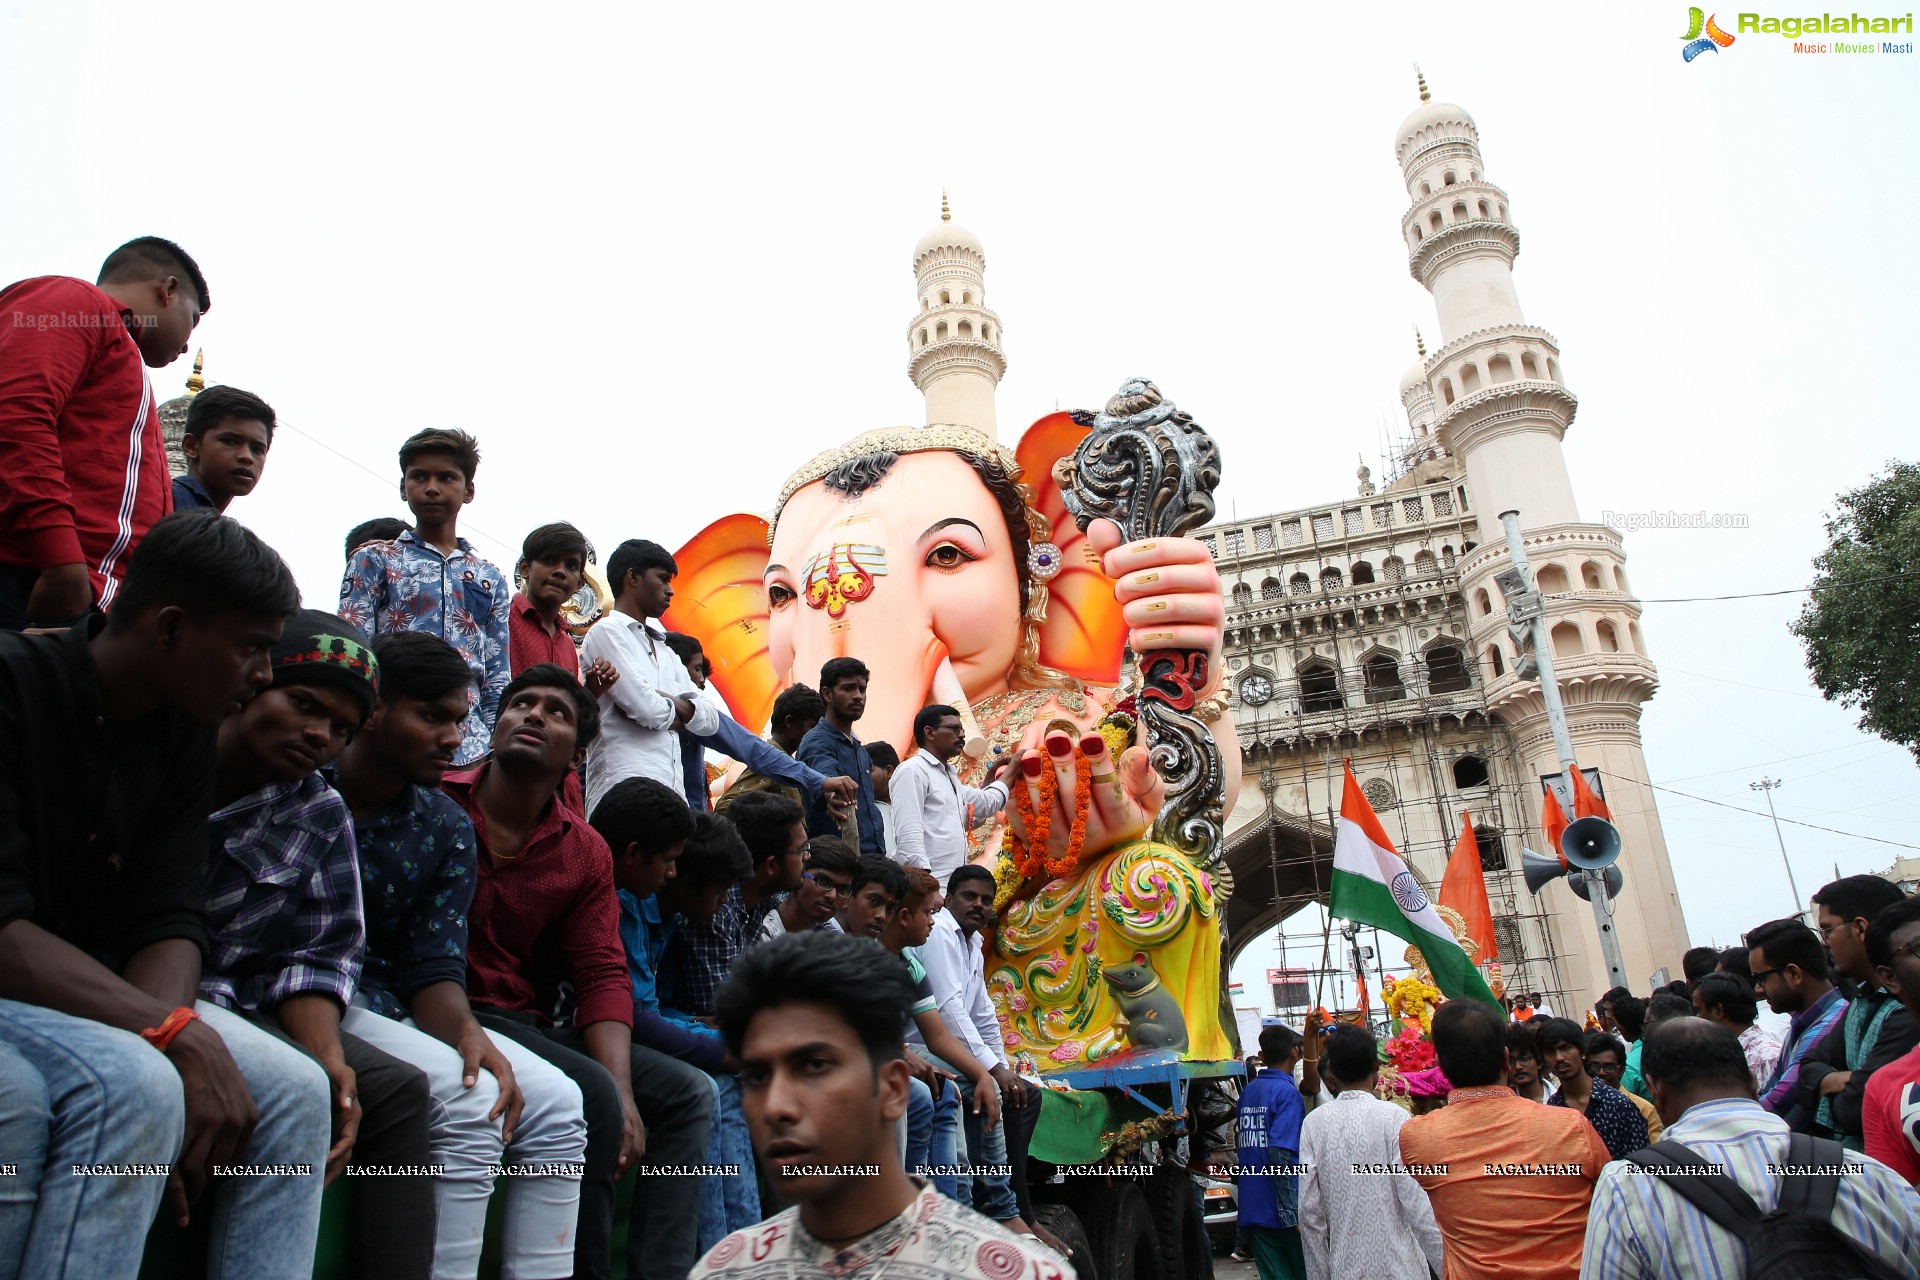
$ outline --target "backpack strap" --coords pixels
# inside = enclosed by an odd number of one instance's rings
[[[1776,1212],[1783,1214],[1804,1214],[1828,1222],[1836,1203],[1840,1174],[1825,1172],[1814,1174],[1786,1175],[1781,1180],[1781,1191]],[[1786,1163],[1792,1167],[1837,1166],[1845,1162],[1845,1150],[1839,1143],[1800,1132],[1790,1134]]]
[[[1673,1140],[1663,1141],[1629,1154],[1626,1159],[1647,1170],[1711,1220],[1744,1242],[1750,1242],[1758,1230],[1762,1214],[1753,1199],[1733,1179],[1712,1171],[1712,1166],[1683,1144]]]

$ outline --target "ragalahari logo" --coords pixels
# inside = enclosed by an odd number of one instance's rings
[[[1734,37],[1720,28],[1715,21],[1716,15],[1707,15],[1700,7],[1689,7],[1688,29],[1680,38],[1687,42],[1682,51],[1683,59],[1689,63],[1699,54],[1728,47],[1734,43]]]

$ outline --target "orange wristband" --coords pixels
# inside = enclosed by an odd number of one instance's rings
[[[182,1006],[173,1010],[158,1026],[142,1030],[138,1034],[158,1050],[164,1053],[181,1030],[190,1022],[200,1018],[194,1008]]]

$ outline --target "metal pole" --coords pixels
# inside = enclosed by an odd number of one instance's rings
[[[1784,843],[1778,819],[1771,798],[1771,791],[1783,785],[1782,781],[1763,777],[1760,781],[1749,784],[1751,789],[1760,791],[1765,795],[1773,825],[1795,906],[1794,914],[1797,918],[1804,917],[1806,909],[1798,893],[1797,884]]]
[[[1541,692],[1548,716],[1550,730],[1563,771],[1570,774],[1577,767],[1552,660],[1551,640],[1546,621],[1544,603],[1535,599],[1528,619]],[[1612,922],[1611,908],[1602,872],[1581,869],[1579,873],[1586,883],[1611,987],[1627,987],[1628,983]],[[1513,570],[1528,594],[1534,590],[1530,567],[1525,555],[1518,515],[1514,509],[1500,513]]]

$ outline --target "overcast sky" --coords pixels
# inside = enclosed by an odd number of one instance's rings
[[[1149,375],[1215,434],[1225,456],[1222,514],[1280,510],[1349,494],[1358,454],[1377,467],[1416,325],[1438,338],[1431,299],[1407,274],[1395,126],[1416,104],[1412,64],[1479,122],[1487,178],[1505,188],[1524,246],[1515,272],[1527,320],[1557,334],[1579,413],[1565,446],[1583,516],[1664,509],[1746,515],[1746,530],[1637,532],[1625,544],[1661,686],[1643,721],[1649,768],[1659,805],[1694,941],[1725,943],[1793,906],[1769,822],[1706,802],[1765,809],[1749,782],[1772,774],[1781,815],[1855,834],[1783,827],[1802,897],[1832,876],[1882,868],[1919,837],[1920,781],[1910,754],[1862,734],[1812,690],[1786,624],[1803,597],[1672,605],[1658,600],[1804,587],[1830,499],[1909,447],[1916,316],[1914,132],[1920,118],[1916,56],[1812,57],[1761,35],[1683,63],[1684,6],[1366,6],[1040,6],[117,6],[75,3],[0,12],[0,278],[93,273],[107,250],[139,233],[176,238],[206,269],[215,306],[200,330],[210,377],[264,394],[284,421],[259,492],[232,509],[287,555],[311,604],[335,601],[344,531],[372,515],[399,514],[394,449],[414,429],[455,424],[478,435],[485,457],[463,532],[509,569],[527,528],[568,517],[603,547],[641,535],[674,545],[728,510],[764,510],[795,464],[863,429],[924,419],[906,368],[911,246],[936,218],[941,187],[988,250],[988,301],[1003,317],[1010,370],[998,393],[1003,438],[1054,407],[1097,407],[1126,375]],[[155,376],[162,398],[180,392],[185,360]]]

